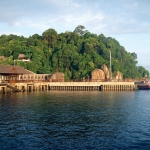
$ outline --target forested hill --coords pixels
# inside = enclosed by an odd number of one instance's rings
[[[74,32],[68,31],[58,34],[55,29],[49,29],[44,31],[42,35],[35,34],[27,38],[22,36],[12,35],[0,35],[0,56],[5,56],[7,59],[4,61],[0,60],[0,64],[14,64],[14,60],[17,60],[19,54],[25,54],[31,61],[29,62],[15,61],[15,64],[23,67],[36,73],[40,73],[49,74],[56,72],[61,72],[65,73],[66,79],[78,79],[85,78],[91,75],[91,72],[96,68],[101,68],[101,64],[106,64],[109,68],[110,58],[110,52],[111,50],[112,62],[112,71],[113,75],[116,71],[120,71],[123,75],[124,78],[139,78],[149,76],[149,71],[145,69],[145,68],[141,66],[137,66],[137,57],[136,53],[127,52],[123,46],[121,46],[117,40],[111,37],[106,37],[102,34],[99,35],[91,33],[84,28],[86,27],[80,25],[75,28]]]

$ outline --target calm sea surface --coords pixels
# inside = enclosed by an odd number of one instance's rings
[[[93,91],[89,92],[70,92],[72,91],[65,92],[55,91],[24,93],[15,93],[8,95],[0,95],[0,150],[85,150],[118,150],[126,149],[129,150],[150,150],[150,90],[140,90],[142,91],[116,92],[98,92]]]

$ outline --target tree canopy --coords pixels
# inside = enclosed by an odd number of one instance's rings
[[[7,59],[4,61],[0,59],[0,64],[13,64],[15,59],[17,59],[19,54],[24,54],[32,61],[28,62],[16,61],[16,65],[19,65],[23,67],[36,73],[48,73],[50,74],[59,71],[65,73],[65,79],[80,79],[85,78],[90,76],[92,71],[96,68],[101,68],[101,64],[106,64],[109,68],[110,59],[109,54],[111,50],[112,62],[112,73],[115,74],[115,72],[119,71],[123,74],[124,78],[140,78],[144,77],[149,76],[149,71],[145,69],[145,68],[141,66],[137,66],[137,55],[134,51],[133,53],[127,52],[125,48],[119,44],[117,40],[111,37],[106,37],[102,34],[98,35],[87,31],[83,25],[78,25],[73,32],[69,31],[64,32],[59,34],[53,29],[49,29],[44,31],[42,35],[35,34],[27,38],[22,36],[12,35],[13,34],[7,35],[0,35],[0,56],[5,56]]]

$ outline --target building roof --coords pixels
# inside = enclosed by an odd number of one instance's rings
[[[26,58],[26,55],[24,54],[19,54],[18,59],[22,59]]]
[[[8,74],[12,75],[13,73],[13,75],[24,74],[34,74],[34,73],[28,70],[23,68],[24,67],[19,66],[7,65],[0,65],[0,74],[5,74],[10,75]]]
[[[0,60],[6,60],[6,57],[4,56],[0,56]]]

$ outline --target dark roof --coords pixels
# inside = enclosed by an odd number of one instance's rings
[[[34,73],[28,70],[23,68],[24,67],[19,66],[7,65],[0,65],[0,74],[34,74]]]

